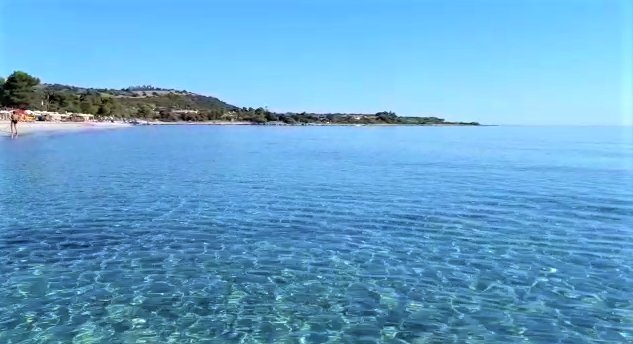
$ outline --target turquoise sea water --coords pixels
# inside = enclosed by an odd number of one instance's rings
[[[631,128],[461,127],[141,127],[124,130],[0,140],[0,343],[633,343],[633,149]]]

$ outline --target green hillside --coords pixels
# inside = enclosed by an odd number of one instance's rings
[[[278,124],[396,124],[419,125],[479,125],[476,123],[448,122],[441,118],[433,116],[399,116],[389,110],[372,114],[352,113],[329,113],[325,114],[309,113],[276,113],[261,107],[255,109],[235,106],[214,97],[197,94],[183,90],[166,89],[149,86],[134,86],[122,89],[90,88],[56,84],[42,84],[39,79],[18,70],[5,79],[0,78],[0,105],[4,107],[59,112],[83,113],[92,114],[99,118],[135,118],[165,121],[244,121],[262,124],[272,122]]]

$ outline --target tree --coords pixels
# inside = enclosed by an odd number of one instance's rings
[[[223,110],[219,109],[215,109],[208,111],[206,114],[206,119],[209,120],[217,120],[221,119],[224,114]]]
[[[296,124],[296,120],[290,115],[284,115],[280,117],[280,120],[287,124],[291,124],[292,125]]]
[[[96,114],[99,109],[99,107],[88,101],[81,101],[79,105],[80,109],[80,110],[82,113],[91,114]]]
[[[251,122],[258,124],[263,124],[267,122],[266,117],[262,115],[256,115],[251,118]]]
[[[80,107],[78,103],[78,98],[75,94],[65,91],[47,91],[45,96],[48,110],[53,111],[59,111],[76,112],[80,110]]]
[[[3,105],[4,103],[4,89],[5,79],[1,77],[0,78],[0,105]]]
[[[279,120],[279,116],[276,114],[272,112],[268,111],[267,110],[265,116],[267,121],[277,121]]]
[[[2,102],[5,106],[12,107],[26,107],[34,104],[37,100],[37,95],[34,88],[40,83],[40,80],[24,72],[16,71],[9,76],[2,86],[3,92],[3,97]]]
[[[383,112],[379,112],[374,115],[380,120],[386,123],[396,123],[397,121],[398,116],[393,112],[389,111],[390,112],[384,111]]]
[[[141,104],[143,105],[140,105],[137,111],[136,115],[141,118],[150,118],[154,116],[154,112],[152,107],[146,104]]]
[[[102,116],[121,116],[121,107],[119,103],[113,98],[109,97],[107,98],[102,98],[101,103],[97,111],[97,115]]]
[[[101,102],[101,98],[98,93],[93,94],[87,93],[80,96],[79,108],[82,113],[93,114],[97,114],[100,107]]]

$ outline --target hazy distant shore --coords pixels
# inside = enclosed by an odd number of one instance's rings
[[[118,122],[37,122],[22,122],[18,123],[18,129],[19,135],[28,135],[44,133],[55,133],[76,132],[111,129],[128,128],[134,126],[132,123]],[[370,126],[374,127],[395,126],[465,126],[462,124],[429,124],[425,125],[415,124],[379,124],[375,123],[371,124],[320,123],[290,124],[260,124],[244,121],[216,121],[194,122],[164,122],[156,121],[154,122],[140,122],[140,125],[179,126],[187,125],[192,126],[209,126],[216,125],[220,126],[231,125],[242,126],[246,125],[261,126]],[[0,120],[0,136],[10,136],[10,122],[5,120]]]
[[[155,121],[151,121],[146,123],[149,125],[168,125],[166,126],[173,125],[254,125],[254,123],[246,121],[209,121],[193,122],[181,121],[171,122]]]
[[[131,127],[131,124],[119,122],[41,122],[21,122],[17,125],[19,135],[29,135],[43,133],[52,133],[75,132],[123,128]],[[0,136],[10,136],[10,122],[3,119],[0,123]]]
[[[265,126],[475,126],[471,124],[459,123],[444,123],[422,124],[387,123],[360,123],[356,124],[352,123],[303,123],[287,124],[285,123],[281,124],[259,123],[244,121],[178,121],[174,122],[150,121],[142,125],[159,125],[164,126],[175,125],[242,125]]]

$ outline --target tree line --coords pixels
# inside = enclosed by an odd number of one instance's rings
[[[435,117],[410,116],[404,117],[387,110],[373,114],[353,113],[329,113],[323,114],[300,112],[277,113],[262,107],[254,108],[239,107],[225,103],[217,98],[195,94],[184,91],[172,91],[147,85],[129,87],[121,90],[86,88],[54,84],[41,84],[39,79],[21,71],[16,71],[4,79],[0,77],[0,106],[7,108],[18,108],[66,113],[83,113],[92,114],[99,118],[107,117],[167,121],[244,121],[259,124],[273,123],[294,125],[307,124],[407,124],[414,125],[447,124],[479,125],[475,123],[448,122],[441,118]],[[143,91],[143,96],[139,96],[131,91]]]
[[[41,85],[40,80],[24,72],[16,71],[7,77],[6,79],[0,78],[0,106],[7,108],[17,108],[35,110],[51,111],[55,112],[86,113],[101,116],[120,116],[133,115],[135,112],[125,108],[113,97],[104,95],[97,91],[88,91],[81,93],[77,93],[70,90],[58,90],[53,87],[49,89],[45,85]]]

